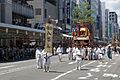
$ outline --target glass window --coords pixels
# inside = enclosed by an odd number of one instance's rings
[[[45,9],[45,18],[47,18],[47,9]]]
[[[37,8],[36,10],[35,8],[35,14],[37,15],[41,15],[41,8]]]

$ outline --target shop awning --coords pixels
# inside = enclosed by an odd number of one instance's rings
[[[28,31],[33,32],[45,33],[45,31],[44,30],[40,30],[31,28],[21,26],[8,24],[4,23],[0,23],[0,27],[6,28],[10,28],[15,29]]]
[[[62,34],[62,36],[72,38],[73,36],[65,34]]]

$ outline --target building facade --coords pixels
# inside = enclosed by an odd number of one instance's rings
[[[106,9],[105,12],[105,29],[106,27],[105,34],[105,38],[106,36],[109,40],[109,34],[108,36],[109,32],[109,9]]]
[[[50,15],[52,19],[57,20],[58,16],[58,10],[57,6],[58,6],[57,0],[32,0],[34,1],[29,1],[29,4],[33,5],[34,9],[34,19],[32,19],[28,20],[32,23],[32,27],[36,28],[43,27],[43,26],[45,22],[48,18]]]
[[[36,43],[41,44],[40,41],[42,42],[42,38],[41,34],[45,33],[44,32],[43,30],[39,30],[31,28],[31,25],[29,21],[27,20],[30,19],[34,18],[34,11],[33,6],[28,3],[28,1],[33,1],[31,0],[0,0],[0,11],[1,9],[0,14],[1,14],[0,17],[0,46],[4,47],[8,46],[6,47],[11,47],[15,46],[20,48],[24,46],[32,46],[33,44],[30,43],[34,42],[35,44],[33,45],[38,44]]]
[[[89,2],[90,6],[90,7],[94,12],[91,16],[95,19],[95,23],[96,24],[92,25],[93,29],[92,27],[93,31],[94,34],[93,35],[95,40],[98,39],[96,40],[101,39],[102,35],[100,34],[102,34],[101,23],[102,23],[101,20],[102,19],[101,16],[102,15],[101,10],[101,1],[99,0],[86,0]]]
[[[118,15],[116,14],[116,12],[109,12],[109,21],[110,21],[110,24],[111,26],[110,27],[112,30],[111,31],[112,33],[110,33],[112,36],[109,37],[113,39],[114,36],[118,36],[119,31],[118,30],[119,30],[119,25],[118,25]],[[111,24],[112,24],[112,25]]]
[[[101,5],[102,17],[102,38],[105,39],[105,33],[106,29],[105,24],[105,2],[102,2]]]
[[[28,4],[27,1],[28,0],[0,0],[1,6],[1,22],[3,23],[7,23],[17,25],[29,27],[31,27],[31,23],[30,25],[29,22],[28,23],[27,19],[30,19],[34,17],[34,16],[33,12],[34,14],[33,7],[33,6]]]

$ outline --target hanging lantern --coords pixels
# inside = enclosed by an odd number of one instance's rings
[[[8,33],[8,28],[6,28],[6,33]]]
[[[26,30],[25,34],[28,35],[28,32]]]
[[[19,34],[19,30],[16,30],[16,33]]]
[[[35,36],[35,32],[33,32],[33,36]]]

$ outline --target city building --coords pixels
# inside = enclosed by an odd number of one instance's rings
[[[42,44],[40,43],[42,39],[41,33],[42,35],[44,32],[43,30],[39,30],[31,28],[31,23],[27,20],[30,19],[34,18],[34,11],[33,6],[28,3],[28,1],[33,1],[31,0],[0,0],[0,15],[1,13],[0,18],[0,46],[7,46],[7,47],[11,46],[11,47],[15,46],[19,47],[28,46],[38,44]],[[31,43],[35,42],[34,43],[34,44]]]
[[[106,36],[105,32],[106,30],[105,23],[105,2],[102,2],[101,5],[102,17],[102,37],[105,41],[105,36],[106,38],[105,34]]]
[[[120,42],[120,26],[119,29],[119,34],[118,39]]]
[[[31,0],[33,1],[29,1],[29,4],[33,5],[34,9],[34,19],[32,19],[28,20],[32,23],[32,27],[35,28],[39,29],[39,28],[43,27],[45,22],[48,18],[50,15],[52,19],[57,20],[58,16],[58,10],[57,6],[58,6],[57,0]]]
[[[93,27],[89,29],[92,29],[94,34],[93,35],[95,40],[97,40],[101,39],[102,35],[101,36],[102,32],[101,25],[102,27],[101,23],[102,25],[102,21],[101,18],[102,20],[101,15],[102,15],[101,10],[101,1],[99,0],[87,0],[90,5],[90,8],[95,12],[91,15],[95,20],[95,24],[91,26]]]
[[[105,9],[105,29],[106,27],[105,32],[105,38],[106,36],[109,41],[109,34],[108,36],[109,32],[109,9]]]
[[[114,36],[118,36],[118,32],[120,32],[118,30],[119,29],[119,25],[118,25],[118,15],[116,14],[116,12],[109,12],[109,21],[110,21],[110,24],[111,26],[110,27],[112,29],[112,33],[110,33],[112,36],[110,36],[110,38],[113,38]],[[111,24],[112,24],[112,25]]]

